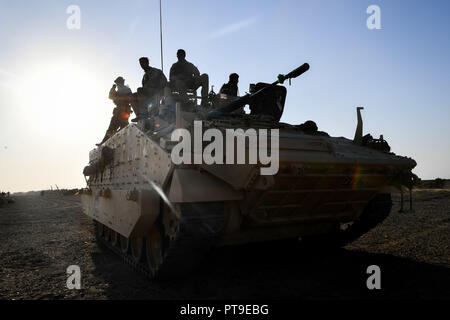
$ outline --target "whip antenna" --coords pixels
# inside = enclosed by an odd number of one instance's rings
[[[161,59],[161,70],[164,71],[163,68],[163,43],[162,26],[162,0],[159,1],[160,7],[160,41]]]

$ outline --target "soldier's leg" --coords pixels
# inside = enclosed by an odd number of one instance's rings
[[[147,118],[148,116],[148,107],[150,102],[149,97],[143,94],[140,94],[138,98],[139,109],[139,113],[137,115],[138,118]]]
[[[128,118],[124,117],[121,117],[119,123],[119,130],[123,129],[124,128],[129,124]]]
[[[117,130],[120,126],[120,122],[117,118],[116,116],[113,116],[110,121],[110,123],[105,135],[103,139],[99,144],[99,145],[102,144],[112,136]]]
[[[161,98],[160,94],[156,89],[151,96],[149,96],[148,100],[148,104],[150,107],[148,110],[148,115],[151,117],[157,116],[159,114],[159,110]]]
[[[130,104],[132,108],[133,111],[133,113],[134,111],[136,118],[139,113],[139,102],[138,95],[137,93],[133,93],[130,99]]]
[[[209,77],[207,74],[203,74],[198,77],[194,78],[194,88],[192,89],[197,90],[200,86],[202,87],[201,92],[202,101],[201,104],[203,105],[207,103],[209,86]]]
[[[178,97],[184,100],[187,96],[187,94],[186,93],[188,88],[190,88],[190,86],[185,82],[180,80],[176,80],[174,83],[174,89],[173,87],[174,92],[178,93]]]

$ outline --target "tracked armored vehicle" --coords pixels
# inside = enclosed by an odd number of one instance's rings
[[[89,154],[89,164],[84,170],[88,186],[80,192],[85,213],[94,220],[97,239],[120,255],[127,262],[151,278],[173,277],[187,272],[196,266],[210,249],[216,246],[288,239],[344,245],[369,231],[388,216],[392,205],[390,194],[392,187],[411,186],[413,175],[410,171],[417,165],[413,159],[392,154],[385,140],[362,135],[362,119],[358,108],[358,125],[354,139],[330,137],[327,133],[319,131],[312,121],[297,125],[278,122],[283,112],[286,91],[283,82],[297,77],[309,69],[309,65],[305,64],[271,84],[260,83],[251,86],[250,93],[239,99],[212,94],[210,107],[198,107],[195,95],[189,93],[164,99],[166,104],[157,106],[160,110],[159,115],[127,126]],[[265,130],[270,138],[278,135],[278,146],[272,143],[265,146],[272,156],[278,154],[278,170],[272,174],[262,174],[265,164],[246,161],[239,163],[224,160],[215,162],[195,161],[199,148],[196,138],[185,145],[192,145],[192,152],[185,148],[182,154],[193,160],[175,165],[172,154],[179,141],[173,141],[175,131],[195,135],[200,122],[203,130],[215,129],[215,135],[233,129],[237,140],[251,141],[251,135]],[[246,160],[250,159],[256,145],[244,144]],[[225,159],[226,148],[210,153],[216,157]],[[200,157],[208,142],[203,139],[200,143]],[[249,104],[251,114],[243,113],[242,108]]]

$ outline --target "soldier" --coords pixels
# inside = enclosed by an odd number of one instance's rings
[[[238,86],[239,76],[237,73],[233,73],[229,75],[229,79],[228,83],[223,84],[223,85],[220,90],[219,93],[237,97],[238,95]]]
[[[113,115],[111,118],[110,124],[102,141],[95,145],[99,146],[112,136],[118,129],[120,130],[128,125],[128,119],[131,112],[131,108],[129,102],[132,92],[129,87],[124,85],[124,81],[125,81],[123,77],[119,77],[113,82],[115,83],[110,90],[109,95],[109,99],[113,100],[113,101],[116,106],[113,110]]]
[[[170,81],[172,88],[183,93],[188,89],[197,90],[201,86],[202,105],[206,105],[208,98],[209,82],[209,78],[207,74],[201,74],[196,66],[189,62],[185,58],[187,53],[182,49],[178,49],[177,54],[178,62],[173,64],[170,70]]]
[[[162,96],[163,90],[167,85],[167,79],[164,74],[160,69],[154,68],[149,66],[149,59],[146,57],[140,57],[139,62],[141,67],[145,73],[142,80],[142,87],[137,89],[137,103],[133,105],[133,109],[138,109],[135,112],[137,117],[131,121],[137,122],[139,118],[148,118],[148,107],[152,102],[155,107],[158,99],[158,96]]]

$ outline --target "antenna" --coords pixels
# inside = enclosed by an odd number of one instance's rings
[[[163,42],[162,25],[162,0],[159,1],[160,7],[160,41],[161,59],[161,70],[164,71],[163,68]]]

